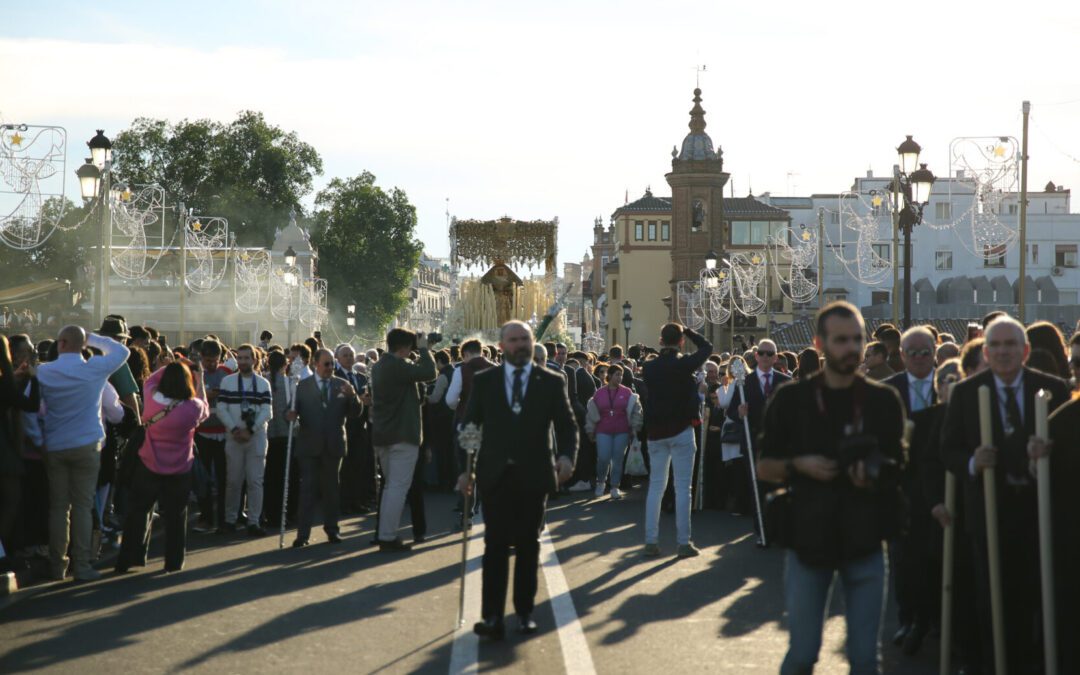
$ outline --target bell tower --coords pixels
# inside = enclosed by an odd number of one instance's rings
[[[725,249],[726,234],[723,224],[723,190],[730,176],[723,171],[722,150],[714,148],[712,140],[706,132],[705,111],[701,105],[701,91],[698,87],[694,92],[694,105],[690,112],[690,132],[683,140],[681,149],[672,148],[672,171],[664,176],[672,190],[672,276],[670,288],[672,300],[671,320],[677,321],[677,286],[679,281],[698,281],[700,270],[705,267],[705,257],[711,250],[722,256]]]

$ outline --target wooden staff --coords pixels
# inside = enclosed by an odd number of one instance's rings
[[[1045,669],[1047,675],[1057,675],[1057,659],[1053,557],[1051,497],[1049,456],[1045,455],[1036,461],[1037,477],[1040,556]],[[1035,395],[1035,436],[1044,442],[1048,442],[1048,405],[1051,395],[1046,389],[1040,389]]]
[[[986,528],[992,616],[992,634],[994,645],[995,672],[999,675],[1006,675],[1006,651],[1004,637],[1004,623],[1000,555],[996,495],[995,469],[991,467],[983,468],[983,482],[985,505]],[[990,390],[986,384],[978,388],[979,417],[981,445],[988,447],[993,445]]]
[[[695,507],[698,511],[703,510],[704,480],[705,456],[705,451],[707,443],[711,406],[706,402],[703,418],[702,429],[702,438],[698,461],[698,473],[695,498]]]
[[[950,518],[949,524],[944,527],[942,580],[941,629],[939,672],[943,675],[951,675],[952,616],[953,610],[953,596],[952,592],[955,549],[956,477],[950,472],[946,470],[945,479],[945,493],[944,504]]]
[[[474,423],[469,423],[459,434],[459,442],[466,454],[466,468],[467,482],[466,489],[463,493],[462,526],[462,546],[457,625],[460,629],[464,623],[465,587],[467,568],[469,539],[471,532],[470,520],[471,516],[471,491],[475,489],[475,464],[482,438],[480,429]]]
[[[747,447],[747,457],[749,464],[756,516],[760,535],[758,544],[763,547],[767,546],[757,479],[752,440],[752,436],[749,423],[748,415],[743,417],[745,435]],[[744,383],[747,373],[745,362],[740,358],[733,358],[729,366],[729,373],[733,376],[738,387],[741,403],[748,404],[745,392]]]

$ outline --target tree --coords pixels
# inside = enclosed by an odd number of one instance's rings
[[[320,275],[328,280],[330,316],[343,316],[345,304],[356,302],[357,327],[380,331],[408,302],[407,291],[423,246],[414,236],[417,222],[415,207],[410,203],[404,191],[394,188],[388,192],[375,185],[375,175],[365,171],[355,178],[335,178],[316,196],[314,217],[316,226],[312,242],[318,250]]]
[[[114,170],[119,180],[136,185],[156,183],[164,188],[169,201],[182,201],[202,215],[225,216],[240,245],[270,247],[277,229],[285,223],[291,210],[300,211],[300,199],[312,191],[314,177],[322,173],[322,159],[314,148],[300,140],[295,132],[288,132],[268,123],[261,112],[243,111],[229,125],[207,120],[182,120],[176,124],[160,119],[137,118],[130,128],[119,133],[113,143]]]

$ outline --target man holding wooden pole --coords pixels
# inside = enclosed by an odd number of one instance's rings
[[[1042,648],[1038,638],[1040,617],[1038,519],[1036,483],[1029,464],[1028,441],[1035,432],[1035,396],[1041,388],[1051,394],[1050,409],[1068,400],[1068,389],[1064,381],[1023,366],[1031,349],[1022,324],[1008,316],[996,319],[986,327],[984,354],[989,369],[953,385],[941,441],[945,465],[964,481],[963,491],[973,546],[984,666],[994,663],[997,674],[1041,672]]]

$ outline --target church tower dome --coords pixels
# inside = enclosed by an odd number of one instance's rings
[[[706,125],[705,112],[701,105],[701,88],[695,88],[693,101],[694,105],[690,112],[691,119],[689,123],[690,133],[684,138],[681,149],[677,154],[673,151],[676,159],[684,161],[691,160],[722,160],[722,152],[717,152],[714,148],[711,137],[705,132]]]

